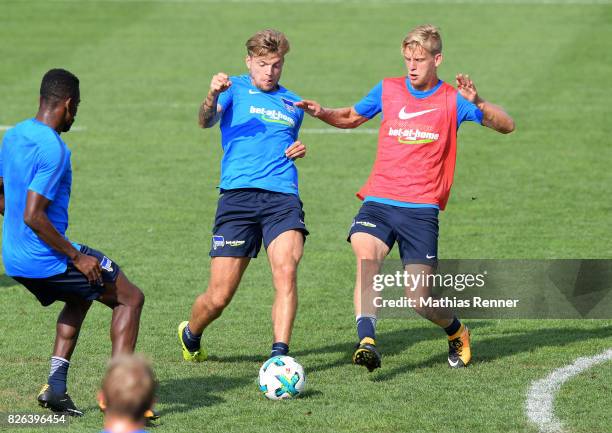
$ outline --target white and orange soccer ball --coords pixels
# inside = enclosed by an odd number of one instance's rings
[[[259,388],[266,398],[273,400],[277,400],[297,397],[303,392],[306,378],[303,367],[293,358],[288,356],[276,356],[267,360],[260,369],[259,374]]]

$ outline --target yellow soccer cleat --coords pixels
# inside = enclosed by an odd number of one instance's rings
[[[148,422],[153,421],[154,421],[160,418],[160,416],[158,412],[157,412],[153,409],[147,409],[149,410],[145,411],[144,417]]]
[[[363,366],[367,368],[370,373],[381,366],[381,356],[376,348],[376,344],[374,339],[367,337],[361,340],[356,346],[356,349],[352,358],[353,364]]]
[[[462,324],[459,330],[453,335],[448,337],[449,352],[448,357],[448,363],[451,368],[461,368],[467,366],[471,359],[470,336],[470,331],[466,326]]]
[[[184,321],[179,324],[178,329],[178,337],[181,344],[183,357],[185,361],[194,362],[201,362],[207,360],[207,352],[205,348],[201,346],[198,351],[192,352],[188,350],[183,340],[183,332],[189,321]]]

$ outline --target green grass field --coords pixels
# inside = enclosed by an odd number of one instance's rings
[[[152,432],[385,432],[452,433],[537,432],[525,417],[525,399],[529,384],[581,356],[591,356],[612,347],[612,321],[472,320],[474,360],[472,367],[458,372],[447,368],[445,335],[425,321],[390,319],[379,322],[379,342],[384,355],[383,368],[371,375],[349,364],[355,336],[352,303],[354,257],[344,237],[360,203],[353,195],[366,178],[375,154],[375,134],[317,134],[308,131],[325,125],[306,118],[301,137],[310,153],[299,163],[301,190],[310,235],[300,269],[300,305],[291,351],[308,371],[307,392],[300,400],[268,402],[259,394],[255,378],[271,342],[269,315],[273,291],[265,252],[251,264],[231,307],[203,335],[212,359],[201,366],[182,363],[176,335],[176,325],[187,318],[193,298],[206,287],[209,269],[208,249],[216,201],[221,153],[218,129],[205,131],[197,128],[197,110],[214,72],[244,73],[244,41],[260,28],[275,27],[285,32],[293,45],[285,64],[282,84],[304,97],[314,98],[329,106],[348,106],[360,100],[382,77],[404,74],[399,48],[403,35],[414,25],[432,21],[443,30],[445,60],[440,70],[441,78],[451,81],[457,72],[470,73],[483,97],[504,106],[515,118],[518,131],[507,137],[471,124],[461,127],[455,184],[448,208],[441,216],[440,258],[612,258],[611,226],[612,96],[612,4],[529,1],[415,3],[408,1],[296,2],[98,1],[0,1],[0,125],[11,125],[35,114],[41,76],[51,67],[65,67],[80,76],[82,101],[74,131],[63,137],[72,149],[73,177],[70,238],[102,250],[117,261],[147,295],[137,350],[152,358],[159,380],[160,423]],[[32,296],[0,271],[0,411],[37,411],[35,395],[46,378],[59,304],[43,310]],[[85,322],[69,374],[69,393],[87,414],[70,425],[70,432],[99,432],[102,421],[94,400],[110,350],[108,308],[95,304]],[[575,378],[561,390],[554,409],[570,433],[612,432],[611,362],[607,362]],[[360,128],[377,129],[377,118]]]

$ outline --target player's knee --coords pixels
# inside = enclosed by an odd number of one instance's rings
[[[298,264],[297,261],[291,260],[274,266],[273,273],[275,279],[294,279],[297,274],[297,268]]]
[[[231,300],[230,296],[223,294],[219,293],[209,297],[207,304],[207,307],[214,312],[220,314],[229,304]]]
[[[131,285],[129,292],[128,298],[126,304],[134,308],[142,309],[144,305],[145,301],[145,296],[143,292],[135,285]]]
[[[143,292],[139,289],[137,289],[136,300],[136,304],[139,308],[143,308],[145,301],[145,296]]]

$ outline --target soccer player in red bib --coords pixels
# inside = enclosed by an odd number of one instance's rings
[[[411,30],[402,42],[402,51],[408,73],[405,77],[385,78],[362,100],[352,107],[332,109],[323,107],[315,101],[304,100],[295,104],[309,114],[333,126],[341,128],[355,128],[382,112],[376,160],[369,178],[357,195],[364,202],[353,222],[348,238],[357,259],[357,274],[354,297],[359,342],[353,356],[353,362],[372,371],[381,366],[381,357],[376,345],[375,329],[376,321],[376,309],[372,301],[372,282],[393,245],[397,242],[403,265],[409,274],[432,274],[437,264],[438,213],[446,207],[453,179],[456,156],[457,129],[464,120],[476,122],[502,133],[511,133],[514,129],[513,119],[501,108],[482,99],[469,76],[461,74],[456,75],[457,89],[439,79],[436,71],[442,61],[442,43],[438,29],[432,25],[422,25]],[[417,301],[415,311],[444,329],[448,336],[449,353],[448,362],[451,368],[466,367],[471,359],[470,332],[449,308],[422,307]],[[423,283],[407,288],[407,294],[414,299],[426,299],[432,296],[430,287]]]

